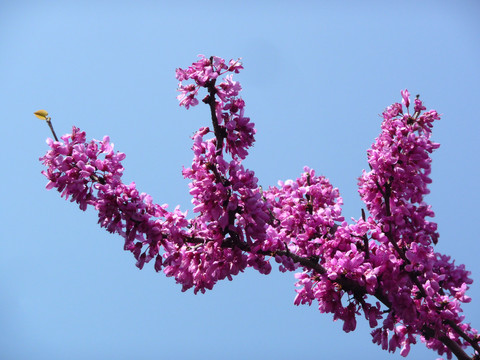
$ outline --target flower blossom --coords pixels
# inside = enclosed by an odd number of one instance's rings
[[[359,193],[366,209],[360,218],[347,222],[342,214],[343,199],[327,178],[306,167],[297,179],[283,181],[264,190],[252,170],[242,164],[255,140],[255,128],[249,117],[245,116],[245,102],[240,96],[242,87],[232,76],[243,69],[242,62],[200,55],[198,60],[186,69],[176,69],[179,105],[187,108],[199,104],[198,95],[204,89],[208,93],[202,101],[211,108],[212,126],[202,126],[192,137],[193,160],[191,166],[183,169],[183,176],[188,179],[194,216],[190,218],[177,207],[170,212],[167,205],[156,205],[150,195],[138,191],[135,183],[124,184],[122,180],[124,153],[116,152],[108,136],[100,140],[86,141],[86,133],[75,127],[59,141],[46,140],[50,150],[40,159],[47,168],[42,172],[48,179],[47,189],[57,189],[63,197],[77,203],[82,211],[91,205],[98,213],[98,223],[109,232],[119,234],[124,240],[124,249],[132,253],[140,270],[153,259],[155,270],[175,279],[185,291],[192,288],[195,293],[213,289],[218,280],[231,279],[249,267],[268,275],[275,260],[281,272],[296,271],[295,305],[316,303],[321,313],[332,313],[334,320],[342,320],[344,332],[355,331],[358,315],[364,316],[372,329],[372,341],[391,353],[399,349],[402,356],[406,356],[419,338],[430,348],[451,358],[453,347],[464,348],[473,344],[478,332],[463,320],[461,304],[471,301],[466,292],[472,281],[466,268],[434,250],[439,238],[432,208],[425,201],[431,179],[431,153],[440,147],[431,138],[433,124],[441,118],[435,110],[427,111],[418,97],[414,101],[414,114],[409,116],[410,95],[408,90],[401,90],[402,104],[395,103],[384,110],[380,134],[367,152],[369,171],[364,170],[358,181]]]

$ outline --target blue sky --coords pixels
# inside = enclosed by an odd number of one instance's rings
[[[479,125],[478,104],[480,96],[480,3],[476,1],[235,1],[170,2],[158,1],[18,1],[0,3],[0,102],[4,116],[0,158],[3,168],[1,192],[0,311],[0,358],[5,359],[281,359],[300,358],[323,359],[400,359],[372,344],[367,323],[360,318],[356,332],[345,334],[340,323],[312,307],[294,307],[293,273],[264,276],[250,270],[204,295],[183,294],[173,280],[155,272],[152,264],[139,271],[131,254],[123,251],[123,240],[98,228],[95,211],[82,212],[46,187],[39,158],[47,149],[44,139],[50,135],[47,126],[31,114],[37,109],[47,109],[59,134],[68,133],[74,124],[87,132],[88,137],[100,139],[108,133],[118,150],[126,153],[125,182],[135,181],[140,190],[151,194],[156,202],[191,209],[187,183],[181,176],[181,166],[191,164],[191,133],[210,122],[206,105],[186,111],[178,107],[174,69],[192,64],[198,54],[243,59],[245,70],[236,78],[242,82],[247,113],[257,125],[257,142],[245,164],[255,171],[263,187],[298,176],[306,164],[330,179],[343,195],[345,217],[359,217],[361,205],[355,181],[367,165],[365,152],[379,132],[380,114],[386,106],[401,99],[399,90],[408,88],[413,95],[419,93],[428,108],[435,108],[444,116],[434,129],[434,140],[442,144],[434,156],[431,193],[426,200],[433,205],[440,232],[438,251],[451,255],[470,270],[475,281],[469,293],[474,300],[464,308],[468,319],[480,328],[480,248],[478,232]],[[411,358],[434,359],[437,355],[420,344],[412,348]]]

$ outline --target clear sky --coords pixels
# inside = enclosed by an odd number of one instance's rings
[[[139,272],[132,254],[123,251],[123,240],[99,228],[93,209],[84,213],[52,191],[47,191],[38,158],[47,150],[48,127],[32,115],[35,110],[47,109],[59,134],[68,133],[75,124],[96,139],[108,133],[118,150],[126,153],[125,182],[135,181],[140,190],[151,194],[156,202],[191,209],[187,183],[181,176],[181,166],[191,164],[190,136],[199,126],[209,125],[208,108],[202,105],[186,111],[177,104],[174,68],[190,66],[198,54],[215,55],[228,59],[242,57],[245,69],[240,76],[247,113],[257,125],[257,141],[245,165],[254,170],[264,188],[282,179],[297,178],[305,164],[328,177],[344,196],[344,217],[359,217],[361,205],[355,181],[367,165],[365,152],[379,133],[380,114],[387,105],[401,100],[400,90],[407,88],[414,95],[419,93],[428,108],[435,108],[444,116],[434,129],[434,140],[442,144],[434,156],[431,192],[427,199],[436,213],[441,237],[437,250],[451,255],[470,270],[475,281],[469,293],[474,300],[465,307],[467,319],[480,329],[480,245],[478,231],[479,194],[480,2],[474,1],[39,1],[7,0],[0,3],[0,102],[4,120],[0,159],[2,165],[0,279],[0,358],[5,360],[42,359],[352,359],[400,359],[373,345],[365,319],[359,319],[357,331],[346,335],[329,314],[320,314],[315,306],[294,307],[294,278],[292,273],[263,276],[252,270],[221,283],[205,295],[181,292],[174,280],[154,271],[152,263]],[[411,359],[435,359],[437,355],[420,344],[412,349]]]

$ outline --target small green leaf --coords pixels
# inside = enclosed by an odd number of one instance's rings
[[[45,110],[39,110],[35,112],[34,111],[34,115],[38,118],[42,120],[46,120],[47,118],[48,112]]]

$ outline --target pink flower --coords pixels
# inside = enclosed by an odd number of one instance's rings
[[[425,105],[424,107],[422,101],[417,98],[414,101],[415,107],[414,105],[414,109],[415,113],[419,113],[424,110],[426,110],[426,109]]]
[[[402,89],[401,93],[403,100],[402,98],[402,103],[408,108],[410,104],[410,100],[409,97],[410,95],[407,89],[403,90]]]

